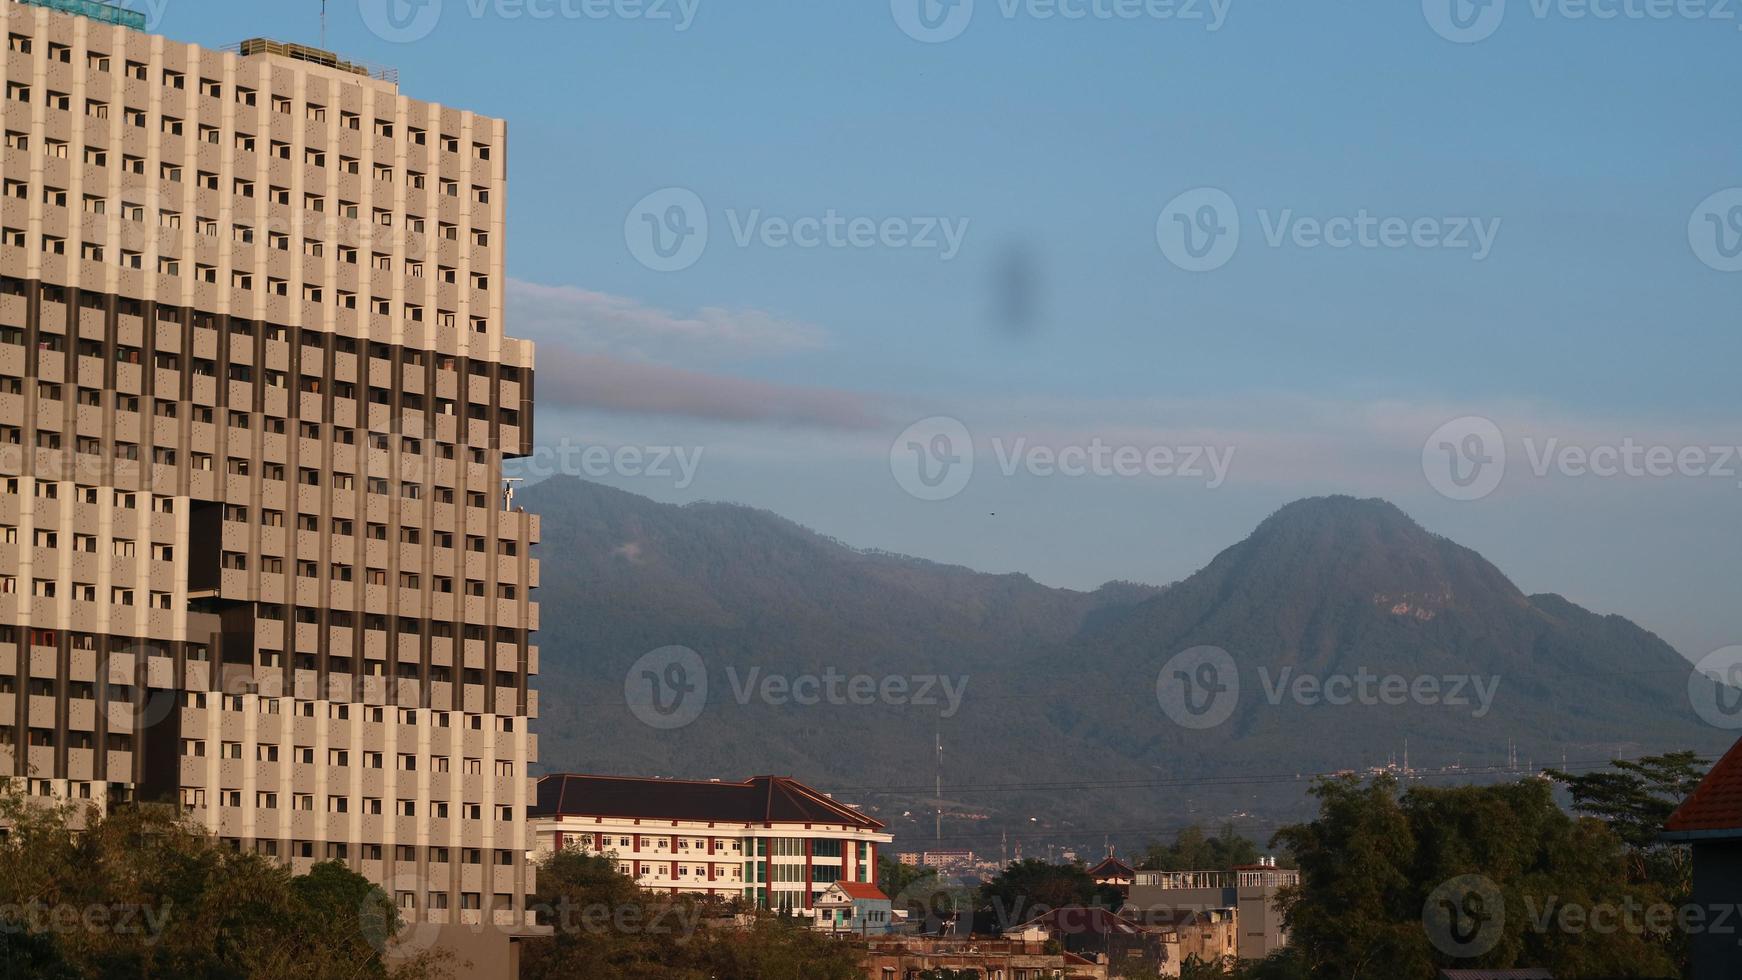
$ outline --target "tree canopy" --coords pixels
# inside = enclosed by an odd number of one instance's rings
[[[8,828],[0,844],[0,958],[10,968],[24,963],[23,976],[59,978],[133,977],[220,980],[255,978],[418,980],[446,974],[442,960],[431,953],[390,965],[384,954],[401,924],[386,894],[339,863],[321,863],[301,877],[269,858],[232,849],[167,807],[127,806],[110,813],[21,797],[7,785],[0,788],[0,823]]]
[[[746,912],[735,903],[710,903],[691,896],[656,895],[644,891],[617,870],[613,857],[566,850],[553,854],[539,866],[533,906],[553,934],[522,944],[523,980],[758,980],[765,977],[803,977],[807,980],[857,980],[862,977],[856,950],[833,937],[813,931],[801,920],[762,913],[743,928],[727,914]]]
[[[1214,836],[1208,835],[1202,826],[1194,825],[1179,831],[1171,845],[1152,842],[1138,861],[1139,870],[1170,871],[1225,871],[1237,865],[1256,863],[1261,854],[1255,842],[1236,833],[1232,824],[1227,824]]]
[[[1320,781],[1313,791],[1321,806],[1317,820],[1284,828],[1275,838],[1298,858],[1300,886],[1285,890],[1280,903],[1291,937],[1290,967],[1299,975],[1340,980],[1430,980],[1441,967],[1548,967],[1558,976],[1669,976],[1678,972],[1664,933],[1643,916],[1626,917],[1625,910],[1661,907],[1665,896],[1655,885],[1636,881],[1629,873],[1626,844],[1601,821],[1571,817],[1555,803],[1551,783],[1536,778],[1499,786],[1400,789],[1390,776],[1364,782],[1352,776]],[[1599,915],[1614,914],[1620,927],[1597,927]]]

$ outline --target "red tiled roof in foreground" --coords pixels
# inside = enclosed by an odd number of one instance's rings
[[[790,778],[760,775],[740,783],[568,774],[553,774],[538,779],[536,802],[530,810],[531,817],[572,816],[747,824],[789,823],[843,825],[877,831],[883,824]]]
[[[1709,772],[1695,790],[1670,817],[1665,826],[1667,837],[1686,839],[1698,837],[1742,837],[1742,740],[1739,740]]]
[[[833,884],[853,900],[884,900],[888,898],[880,888],[874,884],[862,882],[844,882],[838,881]]]

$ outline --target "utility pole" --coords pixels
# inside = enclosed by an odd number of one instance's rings
[[[941,826],[942,794],[941,785],[942,773],[943,751],[941,740],[941,731],[934,729],[936,741],[935,798],[935,827],[934,832],[937,843],[941,844]]]

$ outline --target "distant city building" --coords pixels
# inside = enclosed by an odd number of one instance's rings
[[[888,934],[894,931],[895,921],[893,902],[877,885],[866,882],[846,882],[838,881],[828,886],[815,901],[813,909],[814,927],[820,931],[867,936]]]
[[[920,852],[916,862],[919,866],[928,867],[950,872],[971,870],[977,862],[975,854],[970,850],[937,850]]]
[[[1692,846],[1692,908],[1708,910],[1733,908],[1742,891],[1742,740],[1729,750],[1667,821],[1663,840]],[[1690,980],[1731,980],[1742,975],[1742,946],[1737,943],[1733,930],[1694,929],[1689,937]]]
[[[1258,864],[1239,866],[1227,872],[1207,871],[1178,872],[1136,871],[1127,906],[1135,912],[1208,912],[1222,909],[1234,915],[1238,932],[1237,952],[1240,959],[1261,959],[1288,944],[1288,937],[1275,901],[1282,888],[1298,884],[1299,872],[1277,868],[1271,858]]]
[[[567,848],[614,856],[619,869],[643,887],[659,891],[738,898],[762,908],[807,911],[837,882],[875,884],[878,845],[892,841],[883,824],[790,778],[763,775],[738,783],[561,774],[542,777],[531,813],[537,849],[542,854]]]

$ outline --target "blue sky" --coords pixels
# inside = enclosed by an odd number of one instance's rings
[[[1726,271],[1742,198],[1711,198],[1742,183],[1733,93],[1742,74],[1742,12],[1721,7],[1710,17],[1600,19],[1542,1],[1510,0],[1473,44],[1442,37],[1428,3],[1228,3],[1218,30],[1168,4],[1065,3],[1092,16],[1046,19],[1047,0],[976,0],[958,37],[925,44],[900,27],[915,0],[815,3],[448,0],[402,9],[411,31],[378,30],[388,0],[333,0],[327,46],[397,68],[407,94],[506,117],[510,124],[511,329],[541,342],[540,441],[700,450],[692,481],[620,471],[590,476],[665,500],[728,499],[766,507],[849,541],[1082,588],[1116,577],[1162,582],[1185,576],[1290,498],[1332,491],[1388,496],[1428,526],[1486,553],[1528,591],[1549,591],[1641,621],[1693,657],[1742,641],[1737,538],[1742,475],[1590,476],[1557,465],[1537,477],[1529,458],[1547,444],[1711,449],[1742,443],[1737,394],[1742,272]],[[997,465],[1011,445],[1084,446],[1232,447],[1233,463],[1219,486],[1176,476],[1061,476]],[[162,33],[215,46],[255,35],[318,42],[318,3],[156,0]],[[960,420],[973,438],[974,479],[946,500],[918,500],[892,475],[891,446],[910,423],[936,415]],[[1423,448],[1443,422],[1470,416],[1493,420],[1509,452],[1505,478],[1480,500],[1451,500],[1424,474]],[[963,230],[956,254],[903,245],[801,248],[735,240],[735,225],[835,215],[918,232],[939,225]],[[693,193],[710,225],[705,250],[680,271],[651,270],[627,241],[639,202],[668,187]],[[1240,245],[1220,268],[1188,272],[1162,246],[1173,201],[1198,187],[1223,191],[1241,228]],[[1314,247],[1310,221],[1365,216],[1438,231],[1395,247]],[[1465,227],[1493,231],[1483,255],[1460,245]],[[1709,212],[1724,249],[1696,248]]]

